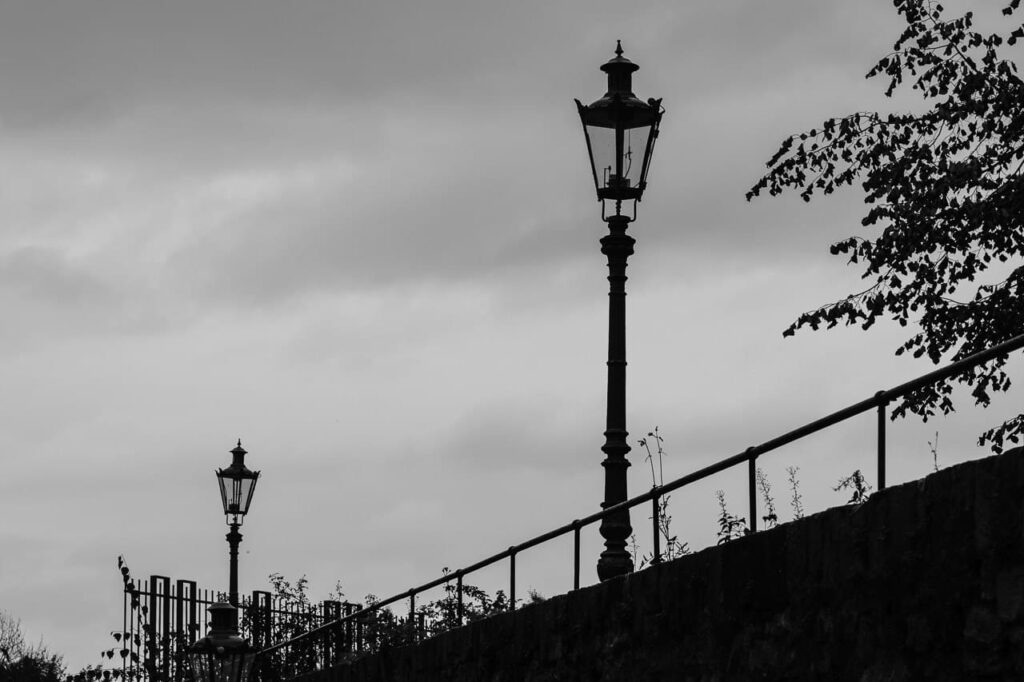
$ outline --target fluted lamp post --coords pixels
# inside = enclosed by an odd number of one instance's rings
[[[627,500],[627,461],[626,393],[625,287],[627,259],[632,254],[635,240],[625,232],[636,215],[636,203],[641,200],[646,184],[648,170],[663,111],[660,99],[640,100],[632,91],[631,76],[639,67],[624,56],[620,42],[616,46],[615,57],[600,67],[607,75],[608,92],[588,106],[576,101],[584,132],[597,196],[602,205],[602,219],[608,224],[609,234],[601,239],[601,249],[608,259],[610,291],[609,296],[609,318],[607,412],[604,451],[605,487],[603,509]],[[629,511],[623,510],[603,519],[599,528],[606,544],[596,567],[602,581],[631,572],[634,564],[625,546],[631,531]],[[632,209],[632,216],[623,213],[623,204]]]
[[[228,603],[220,602],[209,606],[210,632],[190,647],[189,654],[193,674],[196,682],[246,682],[251,674],[255,653],[249,643],[240,636],[238,629],[238,546],[242,538],[239,529],[251,503],[252,497],[260,472],[248,469],[243,461],[246,453],[239,442],[231,452],[233,458],[231,465],[216,472],[220,489],[225,517],[230,530],[227,536],[230,558]]]

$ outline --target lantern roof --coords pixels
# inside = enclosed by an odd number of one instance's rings
[[[217,473],[218,477],[224,477],[232,479],[257,478],[259,474],[247,468],[244,462],[244,457],[247,452],[241,445],[240,438],[236,447],[230,451],[233,456],[231,465],[224,469],[219,469]]]
[[[607,74],[608,82],[608,89],[604,96],[587,106],[579,105],[587,124],[601,127],[614,128],[618,127],[629,128],[651,125],[660,114],[660,100],[641,101],[632,91],[632,74],[639,69],[639,65],[624,57],[620,39],[616,44],[615,56],[599,68]]]
[[[251,650],[249,643],[239,635],[237,621],[237,609],[229,603],[220,602],[207,607],[210,615],[210,629],[208,634],[198,640],[192,645],[191,650],[196,653],[203,652],[209,652],[222,654],[238,651],[246,652]]]

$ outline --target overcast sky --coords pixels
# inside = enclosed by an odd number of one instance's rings
[[[214,473],[239,437],[262,476],[242,534],[241,591],[265,587],[268,572],[309,576],[316,597],[340,580],[349,598],[390,595],[595,510],[601,502],[607,325],[606,265],[598,243],[603,231],[573,97],[592,102],[606,90],[600,67],[621,38],[639,97],[662,97],[667,111],[638,220],[629,272],[629,423],[633,440],[657,425],[666,440],[665,478],[681,475],[926,371],[928,365],[892,356],[906,329],[836,330],[783,339],[781,332],[797,314],[856,288],[859,274],[827,253],[832,240],[862,231],[856,190],[806,206],[796,197],[743,201],[782,137],[849,110],[896,107],[863,75],[890,47],[901,26],[889,0],[404,2],[237,0],[156,2],[0,0],[0,608],[21,619],[27,634],[66,654],[72,671],[97,660],[122,616],[116,556],[123,553],[137,578],[158,573],[226,590],[227,550]],[[873,482],[873,419],[868,416],[764,460],[786,519],[785,466],[799,466],[806,505],[814,512],[844,500],[830,486],[857,467]],[[909,421],[892,426],[890,479],[910,481],[933,467],[928,442],[940,431],[940,466],[982,455],[973,443],[979,431],[1016,412],[1010,400],[998,397],[991,409],[925,425]],[[715,540],[714,489],[724,488],[736,513],[745,515],[742,470],[672,497],[680,538],[699,548]],[[522,583],[553,595],[571,585],[571,552],[567,544],[519,560]],[[650,486],[650,471],[634,449],[630,492]],[[599,541],[594,530],[585,541],[584,580],[593,580]],[[490,591],[503,586],[504,567],[479,582]],[[634,527],[647,531],[646,510],[634,514]]]

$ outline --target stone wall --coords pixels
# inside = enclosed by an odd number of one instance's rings
[[[866,682],[996,680],[1024,680],[1024,455],[1010,454],[962,464],[871,496],[863,505],[837,508],[625,577],[567,594],[440,635],[418,646],[395,649],[304,678],[310,682],[452,681],[643,680],[687,681],[816,680]]]

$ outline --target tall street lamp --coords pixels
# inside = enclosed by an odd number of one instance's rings
[[[605,487],[603,509],[627,500],[627,461],[626,398],[625,288],[627,259],[633,252],[635,240],[626,234],[627,225],[636,217],[636,203],[641,200],[663,110],[660,99],[640,100],[632,91],[631,79],[638,66],[625,57],[619,41],[612,59],[599,68],[607,74],[608,92],[589,106],[576,101],[584,132],[597,196],[602,205],[602,218],[608,224],[609,234],[601,239],[601,250],[608,258],[610,291],[609,296],[609,321],[607,411],[604,451]],[[600,530],[606,544],[597,565],[599,578],[603,581],[633,571],[633,562],[625,546],[631,531],[629,510],[622,510],[602,519]],[[623,202],[632,202],[632,217],[622,213]],[[608,215],[608,202],[614,202],[614,215]]]
[[[238,546],[242,538],[239,529],[249,508],[256,483],[260,475],[259,471],[252,471],[245,466],[244,459],[247,452],[242,448],[240,438],[237,445],[231,452],[233,457],[231,465],[224,469],[218,469],[216,475],[218,479],[226,522],[230,529],[226,537],[229,544],[230,563],[229,576],[229,601],[233,606],[238,607]]]
[[[238,634],[238,589],[237,570],[238,546],[242,537],[238,530],[249,508],[256,483],[261,472],[248,470],[244,462],[245,451],[239,439],[237,446],[231,452],[233,457],[231,465],[216,472],[220,489],[225,517],[230,529],[227,538],[230,549],[230,574],[229,603],[220,602],[209,606],[210,622],[210,632],[191,646],[188,653],[194,678],[197,682],[247,682],[252,671],[255,652],[246,640]]]

